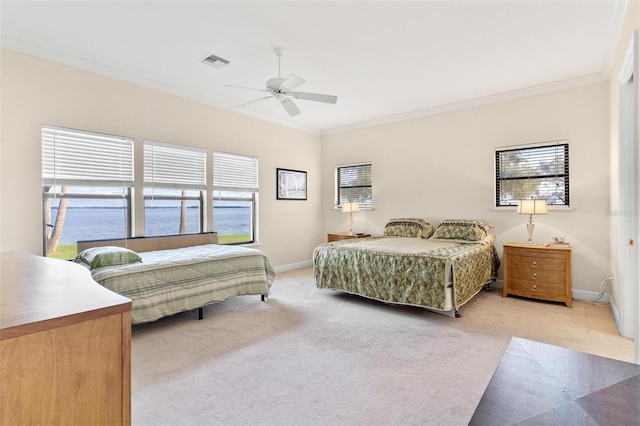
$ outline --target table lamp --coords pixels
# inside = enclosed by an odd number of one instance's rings
[[[353,226],[353,218],[352,214],[358,212],[359,210],[359,203],[351,202],[347,203],[342,203],[342,212],[345,213],[349,213],[349,217],[350,229],[349,234],[347,234],[351,236],[354,235],[352,230]]]
[[[536,245],[532,240],[532,236],[534,228],[534,224],[532,222],[532,215],[547,215],[547,199],[523,199],[518,201],[517,208],[517,214],[525,214],[529,215],[529,219],[527,225],[528,236],[528,240],[524,245]]]

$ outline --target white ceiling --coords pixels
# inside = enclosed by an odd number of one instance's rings
[[[625,1],[394,1],[374,2],[364,1],[230,2],[208,1],[1,1],[2,46],[228,109],[266,94],[223,86],[227,84],[263,88],[265,80],[278,76],[278,64],[273,48],[283,47],[282,77],[295,74],[307,80],[298,90],[339,96],[336,105],[295,100],[302,113],[291,118],[274,98],[234,110],[309,131],[332,132],[375,122],[421,114],[442,107],[542,87],[555,87],[555,82],[586,82],[608,78],[612,50],[617,38]],[[230,61],[221,71],[199,62],[212,53]]]

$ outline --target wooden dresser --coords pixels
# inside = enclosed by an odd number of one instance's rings
[[[503,246],[504,281],[503,298],[510,294],[550,301],[563,302],[568,307],[572,307],[571,264],[571,257],[572,251],[571,246],[563,247],[546,247],[542,245],[527,245],[519,243],[508,243]]]
[[[351,235],[350,236],[348,232],[339,232],[335,233],[331,233],[327,234],[327,241],[330,242],[348,239],[352,239],[369,237],[370,235],[371,234],[359,233],[355,233]]]
[[[130,343],[131,339],[130,300],[106,289],[95,282],[86,268],[71,262],[37,256],[23,252],[1,253],[0,309],[0,425],[60,424],[79,425],[131,425]]]

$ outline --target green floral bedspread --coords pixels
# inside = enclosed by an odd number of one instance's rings
[[[445,288],[448,282],[453,281],[453,309],[457,309],[469,300],[496,276],[499,263],[497,252],[493,244],[466,244],[415,238],[385,237],[369,237],[371,238],[345,240],[324,244],[314,249],[313,258],[315,284],[319,288],[335,289],[387,302],[425,307],[437,310],[448,310],[445,304]]]

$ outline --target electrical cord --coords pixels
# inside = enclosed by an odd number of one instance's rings
[[[613,280],[613,275],[611,275],[603,279],[600,285],[600,292],[598,296],[598,297],[593,300],[589,300],[589,302],[596,303],[600,303],[600,301],[604,295],[609,286],[609,283],[612,278]]]

